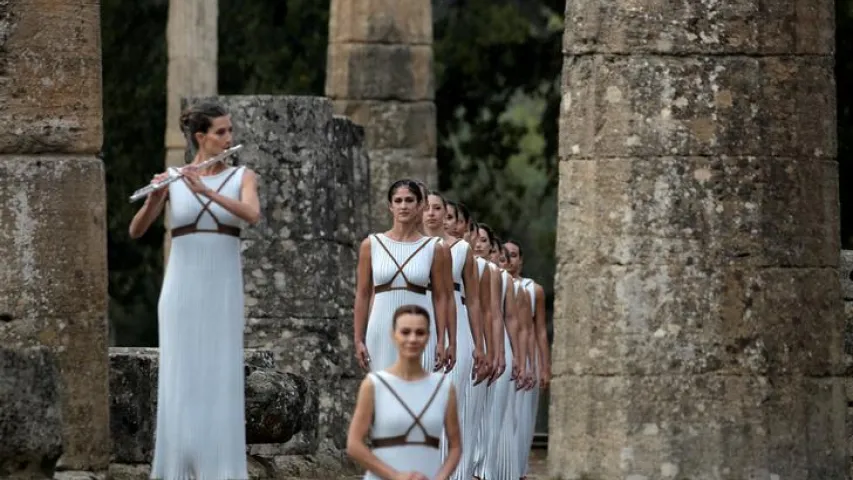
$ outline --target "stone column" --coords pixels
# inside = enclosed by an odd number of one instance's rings
[[[434,100],[432,9],[430,0],[391,1],[387,0],[331,0],[326,86],[326,96],[333,100],[335,112],[346,116],[365,128],[366,146],[370,157],[372,230],[381,229],[391,224],[387,208],[386,192],[392,181],[406,177],[421,179],[431,186],[437,185],[436,154],[436,118]]]
[[[185,96],[216,95],[218,84],[217,68],[218,62],[218,0],[182,0],[169,2],[169,14],[167,26],[168,63],[167,82],[167,113],[165,138],[166,156],[165,167],[177,167],[185,164],[186,140],[180,128],[181,98]],[[164,258],[168,259],[170,236],[167,229],[165,236],[164,249]]]
[[[62,455],[56,468],[67,470],[106,471],[111,450],[108,423],[107,296],[106,225],[104,167],[97,155],[102,144],[100,5],[98,1],[66,0],[48,0],[37,2],[0,2],[0,168],[0,336],[0,345],[8,349],[45,346],[58,357],[62,430]],[[55,462],[46,457],[41,470],[48,475]]]
[[[847,444],[849,455],[853,456],[853,436],[849,436],[853,429],[853,250],[841,250],[839,262],[839,279],[843,301],[844,339],[845,389],[847,407]],[[853,478],[853,457],[848,467],[848,478]]]
[[[259,224],[244,230],[243,266],[246,297],[246,347],[273,351],[278,370],[302,375],[317,387],[320,406],[317,431],[314,436],[302,432],[281,453],[302,454],[313,453],[322,441],[328,439],[333,447],[343,450],[348,422],[359,380],[363,377],[354,362],[352,344],[352,314],[357,250],[367,231],[369,209],[368,160],[363,148],[363,129],[344,118],[334,117],[332,103],[325,98],[286,96],[222,96],[208,99],[221,103],[230,113],[235,126],[235,143],[243,143],[244,149],[234,157],[257,173],[263,220]],[[205,98],[192,98],[191,102],[201,102]]]
[[[833,64],[834,3],[828,0],[701,2],[579,0],[567,2],[560,137],[560,176],[553,381],[550,420],[549,471],[558,478],[631,479],[688,478],[844,478],[846,465],[841,300],[837,270],[840,246]]]

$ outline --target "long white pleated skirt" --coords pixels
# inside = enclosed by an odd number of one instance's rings
[[[195,233],[172,239],[170,253],[158,306],[159,344],[159,367],[157,417],[154,456],[150,478],[168,480],[239,480],[248,478],[245,445],[243,348],[243,289],[239,238],[215,233]]]
[[[471,331],[467,307],[461,302],[461,293],[455,292],[457,318],[456,323],[456,363],[454,368],[450,373],[450,377],[456,390],[458,411],[462,441],[462,455],[457,468],[450,478],[456,480],[470,480],[473,474],[477,427],[482,416],[483,400],[475,391],[472,378],[473,366],[474,339]],[[447,451],[446,438],[443,437],[441,446],[442,460],[446,459]]]

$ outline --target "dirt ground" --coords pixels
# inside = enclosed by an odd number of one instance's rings
[[[530,463],[530,468],[528,480],[547,480],[547,470],[546,459],[547,451],[544,449],[535,449],[531,452]],[[349,477],[340,480],[360,480],[362,476],[357,476],[355,477]]]

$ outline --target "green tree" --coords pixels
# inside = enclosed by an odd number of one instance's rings
[[[438,158],[440,187],[467,205],[478,220],[490,224],[505,238],[513,237],[525,247],[525,273],[543,284],[551,304],[553,288],[557,171],[557,114],[559,109],[563,1],[525,1],[470,0],[442,5],[435,28],[436,94],[439,140]]]

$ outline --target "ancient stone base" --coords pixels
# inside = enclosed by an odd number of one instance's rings
[[[51,349],[44,347],[37,347],[22,349],[11,349],[0,347],[0,478],[26,477],[49,478],[62,452],[61,383],[60,373],[55,355]]]
[[[158,350],[154,348],[110,348],[111,378],[111,434],[113,441],[112,462],[134,465],[150,463],[152,459],[156,424],[158,359]],[[247,443],[287,442],[304,428],[314,433],[318,411],[316,390],[305,380],[294,374],[279,372],[272,368],[273,360],[270,352],[247,349],[245,353],[246,394],[246,435]]]
[[[53,480],[108,480],[107,472],[98,472],[76,471],[65,471],[61,472],[58,472],[54,475]]]

